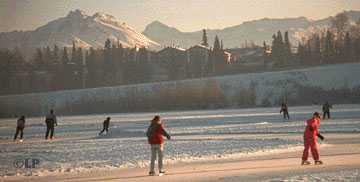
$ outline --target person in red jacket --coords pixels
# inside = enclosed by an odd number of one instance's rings
[[[311,150],[312,156],[315,162],[315,164],[320,164],[324,163],[319,159],[319,152],[317,143],[317,139],[318,135],[321,139],[323,139],[318,130],[320,123],[320,114],[317,112],[315,112],[312,118],[306,121],[306,125],[304,133],[304,149],[302,159],[302,165],[308,165],[311,163],[308,161],[309,149]]]
[[[163,175],[165,172],[163,169],[163,156],[164,140],[163,136],[166,136],[170,141],[170,135],[165,131],[164,127],[160,118],[160,116],[155,116],[152,120],[150,125],[147,130],[146,134],[148,138],[148,141],[151,146],[151,159],[150,170],[149,175],[154,176],[155,174],[155,162],[157,155],[158,157],[158,163],[159,175]]]

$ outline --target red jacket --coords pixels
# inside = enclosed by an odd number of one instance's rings
[[[315,141],[319,132],[318,131],[318,129],[320,124],[320,120],[316,118],[311,118],[313,119],[310,119],[306,121],[306,125],[304,133],[304,138],[309,139],[315,139]]]
[[[163,125],[161,124],[151,124],[148,129],[147,131],[147,135],[149,144],[162,144],[164,143],[164,139],[163,136],[166,136],[169,140],[170,136],[165,130]]]

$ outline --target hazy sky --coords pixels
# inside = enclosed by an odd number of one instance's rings
[[[242,23],[242,22],[266,17],[273,18],[293,17],[304,16],[313,19],[318,19],[333,15],[344,10],[360,10],[360,0],[0,0],[0,32],[16,30],[26,30],[33,29],[59,17],[66,16],[69,10],[80,9],[91,15],[97,12],[104,12],[113,15],[121,21],[124,21],[139,31],[143,31],[146,25],[155,20],[158,20],[164,23],[177,28],[183,31],[192,31],[204,28],[221,28]]]

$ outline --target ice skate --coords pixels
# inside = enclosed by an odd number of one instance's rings
[[[162,176],[165,175],[165,171],[159,171],[159,172],[158,176]]]
[[[155,176],[155,172],[149,172],[149,176]]]

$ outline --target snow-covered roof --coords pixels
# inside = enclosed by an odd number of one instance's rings
[[[178,47],[173,47],[167,46],[169,47],[166,47],[163,49],[157,52],[160,53],[171,49],[183,52],[187,51],[186,50],[182,48]]]
[[[201,48],[205,49],[210,50],[210,48],[206,46],[200,44],[196,44],[198,45],[195,45],[189,48],[190,49],[197,48]]]

